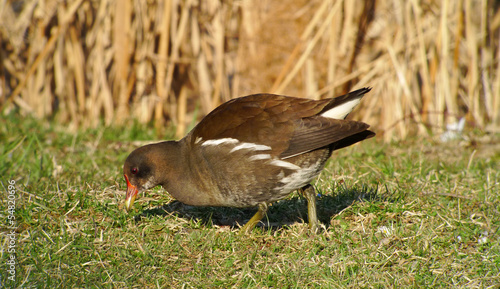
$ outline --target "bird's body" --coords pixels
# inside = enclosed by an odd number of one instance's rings
[[[209,114],[187,135],[179,141],[168,141],[137,148],[127,159],[124,166],[124,171],[128,186],[127,207],[134,201],[137,192],[159,185],[163,186],[174,198],[186,204],[198,206],[259,207],[259,211],[244,229],[249,230],[262,218],[269,203],[282,199],[297,189],[308,189],[304,191],[309,203],[309,215],[314,214],[312,222],[316,222],[316,209],[311,207],[315,201],[314,192],[308,183],[320,173],[333,150],[341,148],[373,136],[366,123],[344,120],[345,116],[358,104],[361,98],[369,89],[364,88],[333,99],[313,100],[267,94],[257,94],[231,100],[221,105]]]

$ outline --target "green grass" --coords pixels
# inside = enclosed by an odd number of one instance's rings
[[[499,137],[469,134],[470,140],[440,144],[427,139],[388,144],[378,143],[374,140],[335,153],[322,174],[314,184],[319,192],[318,213],[325,230],[316,235],[310,234],[303,220],[307,220],[305,201],[295,193],[270,207],[264,226],[258,227],[249,235],[238,235],[237,222],[241,224],[250,218],[256,209],[200,208],[186,206],[174,201],[159,187],[139,197],[132,212],[127,214],[123,208],[125,186],[121,169],[124,159],[141,141],[158,139],[159,132],[137,124],[125,129],[104,128],[68,134],[63,125],[7,116],[2,116],[8,125],[0,127],[0,171],[3,192],[0,207],[2,225],[1,284],[8,287],[41,288],[294,288],[346,288],[427,287],[442,288],[459,287],[500,288],[500,160]],[[7,190],[9,180],[16,180],[16,258],[17,262],[15,283],[7,279],[6,262],[10,255],[7,250]],[[161,132],[166,137],[172,134]]]

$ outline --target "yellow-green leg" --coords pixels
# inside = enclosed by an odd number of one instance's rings
[[[268,206],[266,203],[262,203],[258,205],[258,210],[254,216],[240,229],[240,233],[247,234],[245,233],[250,233],[250,232],[255,226],[257,224],[260,222],[267,212]]]
[[[312,232],[316,233],[318,229],[318,223],[316,205],[316,194],[314,189],[312,185],[308,184],[299,190],[304,196],[306,198],[308,205],[308,215],[309,227]]]

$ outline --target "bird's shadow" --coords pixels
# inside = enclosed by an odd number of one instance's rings
[[[145,210],[134,218],[136,222],[140,222],[143,218],[149,218],[153,216],[163,216],[167,217],[172,215],[192,221],[199,222],[203,225],[208,226],[214,225],[221,226],[228,226],[232,228],[237,228],[245,224],[256,212],[257,208],[204,207],[199,207],[186,205],[178,201],[174,201],[164,205]],[[352,188],[342,188],[334,194],[328,195],[324,195],[318,194],[317,201],[316,200],[318,220],[327,228],[329,227],[331,218],[356,202],[387,200],[387,197],[381,196],[378,192],[378,187],[371,188],[366,186]],[[266,216],[262,220],[260,225],[274,230],[289,225],[299,222],[302,223],[307,223],[308,218],[307,213],[307,201],[302,197],[295,193],[293,197],[273,203],[268,209]]]

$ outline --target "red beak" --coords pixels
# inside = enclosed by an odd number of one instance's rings
[[[124,176],[127,183],[127,191],[125,203],[125,206],[127,210],[131,210],[130,209],[134,202],[138,193],[138,191],[137,187],[131,184],[126,174]]]

